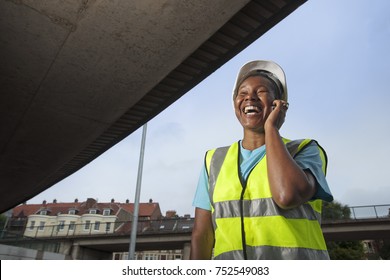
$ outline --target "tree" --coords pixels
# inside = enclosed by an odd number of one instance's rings
[[[7,218],[4,214],[0,214],[0,230],[3,230],[6,222]]]
[[[360,260],[365,259],[364,251],[363,249],[363,245],[361,241],[330,241],[326,242],[329,254],[331,260]]]
[[[327,241],[326,243],[331,260],[360,260],[365,258],[362,241]],[[326,221],[327,220],[343,220],[351,218],[351,212],[349,207],[338,202],[336,201],[330,203],[325,201],[323,204],[322,219]]]
[[[390,239],[386,240],[384,240],[383,243],[382,247],[380,248],[379,253],[380,258],[384,259],[385,260],[390,260]]]
[[[336,201],[332,201],[334,202],[323,202],[323,206],[322,217],[323,220],[337,220],[350,219],[351,217],[351,211],[348,205],[343,205]]]

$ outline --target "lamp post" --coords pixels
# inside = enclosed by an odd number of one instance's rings
[[[134,205],[132,225],[131,231],[130,242],[128,257],[129,260],[134,260],[135,256],[135,250],[137,230],[138,225],[139,205],[141,186],[142,177],[143,163],[145,147],[146,134],[147,128],[147,124],[146,122],[143,126],[141,144],[138,171],[136,188]]]

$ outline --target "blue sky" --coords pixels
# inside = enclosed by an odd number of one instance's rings
[[[231,92],[238,69],[245,63],[251,60],[262,59],[273,60],[282,66],[286,73],[290,107],[280,134],[289,139],[314,138],[326,149],[329,160],[327,180],[336,200],[349,206],[383,204],[390,204],[390,184],[388,179],[390,151],[390,99],[389,94],[390,66],[390,1],[384,0],[309,0],[293,13],[148,123],[141,195],[141,202],[147,202],[150,198],[159,203],[162,211],[175,210],[181,215],[194,213],[192,202],[205,151],[216,147],[229,145],[242,138],[242,129],[235,117],[232,107]],[[131,135],[84,168],[28,201],[28,203],[40,203],[45,199],[49,201],[69,202],[77,198],[81,201],[91,197],[103,202],[110,201],[113,197],[117,202],[134,201],[142,128]]]

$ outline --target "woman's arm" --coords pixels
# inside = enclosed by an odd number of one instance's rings
[[[212,255],[212,251],[214,244],[214,233],[212,223],[211,212],[200,208],[195,208],[195,220],[193,229],[192,234],[191,246],[190,259],[193,260],[210,260]]]
[[[283,209],[288,209],[298,206],[312,198],[316,191],[316,182],[314,177],[311,172],[302,170],[294,160],[289,153],[279,133],[279,129],[284,121],[285,114],[286,110],[283,105],[283,102],[277,100],[275,108],[267,120],[265,127],[265,138],[267,158],[267,163],[268,175],[272,196],[276,204]]]

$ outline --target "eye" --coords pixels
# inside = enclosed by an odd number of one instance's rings
[[[245,91],[241,91],[237,93],[239,94],[238,95],[240,96],[244,96],[248,93]]]
[[[257,96],[259,96],[259,97],[263,95],[265,95],[269,93],[266,89],[261,89],[257,91]]]

